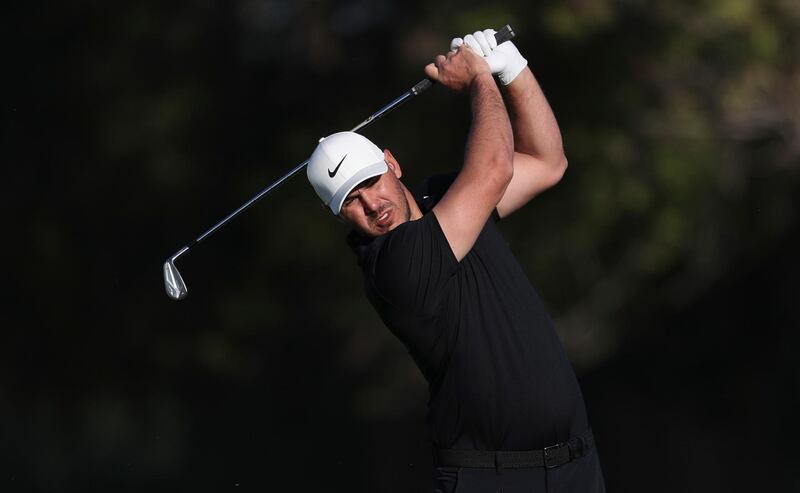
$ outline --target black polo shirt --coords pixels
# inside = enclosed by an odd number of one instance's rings
[[[434,445],[444,448],[495,450],[528,450],[541,448],[577,435],[588,427],[582,396],[575,375],[542,302],[495,224],[497,216],[487,222],[470,252],[458,263],[432,210],[452,182],[454,176],[430,178],[417,187],[414,195],[424,215],[421,219],[404,223],[385,235],[370,239],[353,234],[349,238],[363,270],[366,294],[386,325],[405,345],[428,382],[430,393],[428,420]]]

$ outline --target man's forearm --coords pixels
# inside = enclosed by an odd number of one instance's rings
[[[513,176],[513,137],[509,118],[501,95],[487,63],[466,46],[454,52],[438,56],[433,64],[426,66],[426,74],[451,89],[469,91],[472,114],[472,121],[466,146],[465,160],[461,170],[445,194],[433,208],[433,212],[457,261],[461,261],[469,252],[483,229],[487,220],[502,198]]]
[[[548,164],[560,166],[564,159],[563,147],[561,134],[555,117],[538,83],[529,68],[525,68],[507,88],[507,98],[513,131],[515,151],[530,155]]]
[[[507,111],[498,87],[491,75],[487,73],[475,78],[470,87],[470,98],[472,114],[472,122],[467,141],[464,167],[465,171],[473,167],[482,167],[490,163],[503,165],[507,163],[509,167],[513,159],[514,141],[511,125]]]

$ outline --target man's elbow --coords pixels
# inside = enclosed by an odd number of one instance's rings
[[[503,156],[497,158],[493,164],[493,168],[495,171],[493,178],[493,182],[503,193],[512,180],[514,173],[513,156]]]
[[[484,157],[483,164],[484,162],[483,170],[479,178],[475,176],[484,186],[502,193],[513,179],[514,171],[513,156],[509,156],[499,153],[495,155]]]
[[[558,160],[553,164],[552,169],[550,180],[550,187],[552,187],[559,183],[563,177],[567,169],[568,165],[568,160],[563,153]]]
[[[505,157],[502,161],[503,177],[507,182],[506,184],[510,183],[513,178],[514,172],[514,157],[513,152],[511,154]]]
[[[505,191],[511,182],[514,175],[514,168],[513,159],[499,153],[491,156],[485,156],[466,163],[462,169],[462,173],[465,181],[473,184],[475,193],[486,194],[487,197],[496,197],[498,202],[502,197]],[[476,165],[480,162],[480,166]]]

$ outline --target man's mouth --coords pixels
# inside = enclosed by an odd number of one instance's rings
[[[376,217],[374,222],[376,226],[380,228],[384,228],[391,224],[392,217],[392,213],[390,208],[386,208],[378,213]]]

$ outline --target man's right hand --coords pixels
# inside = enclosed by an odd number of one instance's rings
[[[455,91],[466,91],[471,85],[474,79],[484,74],[492,75],[491,69],[483,57],[467,46],[461,46],[456,50],[449,52],[446,56],[442,55],[437,56],[434,62],[425,66],[425,72],[428,77]]]
[[[495,38],[496,33],[492,28],[466,35],[462,38],[454,38],[451,42],[451,51],[465,44],[471,47],[475,52],[486,60],[490,67],[493,74],[497,75],[502,84],[508,86],[522,71],[527,65],[527,61],[520,53],[514,44],[510,40],[498,45]]]

